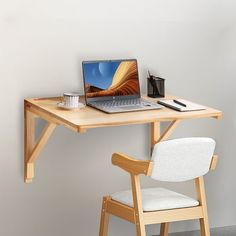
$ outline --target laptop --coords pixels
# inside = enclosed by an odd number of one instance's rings
[[[82,63],[85,97],[87,105],[108,113],[115,113],[148,110],[159,109],[163,107],[162,105],[141,98],[138,70],[137,59],[123,59],[121,60],[114,60],[92,61],[83,61]]]

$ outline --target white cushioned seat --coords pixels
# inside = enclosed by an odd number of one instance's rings
[[[143,211],[154,211],[172,209],[182,208],[189,207],[198,206],[199,204],[200,203],[196,200],[187,196],[169,190],[164,188],[144,188],[146,189],[142,189],[142,199]],[[133,204],[132,191],[130,190],[126,190],[128,191],[123,191],[112,194],[111,197],[114,200],[129,206],[133,208]]]

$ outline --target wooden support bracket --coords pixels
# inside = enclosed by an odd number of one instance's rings
[[[51,135],[56,127],[56,123],[48,123],[42,132],[37,143],[35,143],[35,115],[30,110],[27,106],[25,103],[24,118],[24,124],[25,134],[24,136],[25,142],[24,173],[24,181],[27,183],[31,183],[34,176],[34,164],[40,153]]]
[[[160,131],[160,122],[157,122],[151,123],[151,153],[155,144],[159,142],[163,141],[169,138],[169,137],[172,133],[180,121],[181,120],[173,120],[162,134]]]
[[[170,124],[163,133],[162,133],[157,141],[157,143],[163,141],[167,140],[174,130],[180,121],[181,120],[175,120],[170,123]]]

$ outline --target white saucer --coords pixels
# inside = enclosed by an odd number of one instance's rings
[[[85,105],[81,103],[79,103],[77,107],[71,107],[65,106],[64,102],[61,102],[57,104],[58,107],[63,109],[70,110],[79,109],[85,107]]]

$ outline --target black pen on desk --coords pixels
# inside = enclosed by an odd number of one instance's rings
[[[175,99],[173,99],[173,103],[174,102],[179,105],[186,107],[187,105]]]

